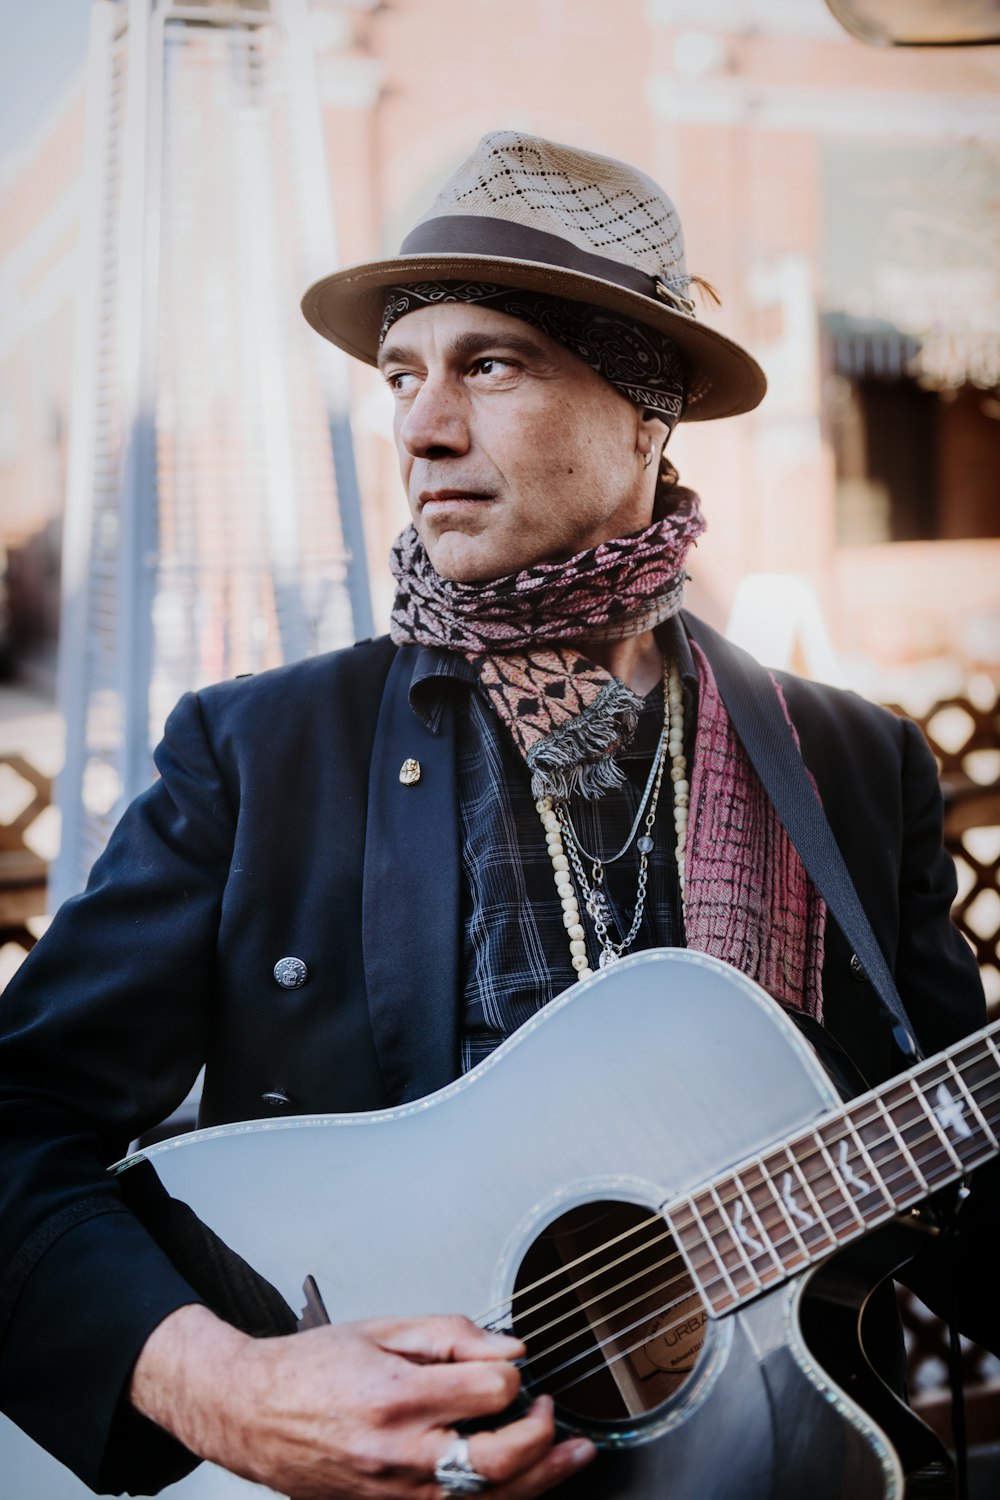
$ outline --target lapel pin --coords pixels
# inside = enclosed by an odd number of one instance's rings
[[[402,784],[408,786],[417,784],[421,777],[421,768],[419,763],[416,759],[408,757],[401,766],[399,774],[399,779]]]

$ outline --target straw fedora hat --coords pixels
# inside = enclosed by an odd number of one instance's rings
[[[737,344],[697,321],[685,261],[681,226],[674,204],[649,176],[618,160],[506,130],[485,136],[467,161],[452,175],[431,208],[404,240],[399,256],[350,267],[314,283],[301,302],[310,326],[354,357],[375,364],[386,288],[428,281],[474,281],[531,290],[602,307],[631,317],[670,337],[684,353],[688,384],[684,419],[701,420],[738,414],[754,408],[763,397],[767,382],[757,362]]]

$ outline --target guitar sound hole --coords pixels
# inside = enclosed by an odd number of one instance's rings
[[[706,1312],[663,1219],[648,1208],[617,1201],[599,1201],[578,1206],[555,1220],[530,1246],[516,1276],[513,1305],[515,1331],[528,1347],[522,1374],[526,1393],[550,1392],[567,1417],[614,1425],[649,1413],[674,1396],[691,1377],[705,1337]]]

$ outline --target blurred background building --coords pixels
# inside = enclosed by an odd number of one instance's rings
[[[923,714],[938,700],[968,700],[931,726],[959,791],[1000,779],[994,713],[1000,658],[1000,48],[877,51],[846,35],[820,0],[310,0],[93,0],[89,47],[83,0],[34,7],[1,0],[11,71],[38,66],[43,85],[25,91],[20,135],[6,118],[0,181],[0,555],[4,563],[0,663],[20,677],[3,700],[32,721],[55,693],[57,642],[62,652],[60,703],[69,733],[60,793],[64,830],[55,897],[78,887],[123,803],[151,774],[149,751],[172,701],[185,688],[344,642],[385,624],[391,597],[385,555],[405,517],[391,442],[389,401],[372,371],[345,367],[297,315],[299,293],[329,266],[388,252],[482,132],[511,125],[635,161],[666,186],[682,210],[690,267],[718,287],[724,303],[698,312],[756,352],[771,390],[759,412],[726,423],[681,425],[672,448],[683,478],[701,491],[711,525],[696,554],[689,603],[776,665],[790,665]],[[32,791],[0,770],[0,794],[23,813]],[[40,860],[55,852],[53,816],[34,830]],[[974,858],[988,872],[1000,852],[982,838]],[[48,775],[60,760],[50,730],[40,756]],[[0,751],[24,748],[10,729]]]

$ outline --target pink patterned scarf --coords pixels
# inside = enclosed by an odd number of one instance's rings
[[[642,701],[626,685],[578,651],[561,643],[577,639],[618,640],[647,631],[676,613],[682,604],[686,554],[704,529],[698,496],[677,486],[670,493],[676,509],[634,536],[609,540],[561,562],[539,564],[488,582],[461,583],[443,579],[434,569],[412,525],[396,540],[389,563],[398,585],[389,633],[398,644],[426,644],[460,652],[471,662],[490,703],[512,735],[531,772],[533,795],[597,797],[623,780],[613,756],[634,734]]]
[[[564,800],[575,793],[597,798],[624,779],[613,757],[635,732],[641,701],[626,685],[564,642],[576,638],[621,639],[653,628],[681,608],[686,553],[705,528],[696,494],[676,488],[677,510],[635,536],[605,542],[562,563],[541,564],[487,583],[456,584],[436,574],[412,526],[397,539],[390,563],[398,588],[389,632],[398,644],[423,644],[460,652],[472,663],[490,703],[511,733],[532,774],[532,793]],[[821,1019],[825,908],[735,734],[704,653],[692,642],[700,683],[685,866],[685,927],[688,946],[731,963],[781,1001]]]
[[[691,784],[685,871],[685,931],[688,946],[728,962],[759,984],[776,999],[822,1020],[822,976],[826,909],[748,759],[721,700],[710,665],[697,644],[691,643],[699,678],[696,748]],[[788,718],[781,687],[774,680],[774,689]]]

